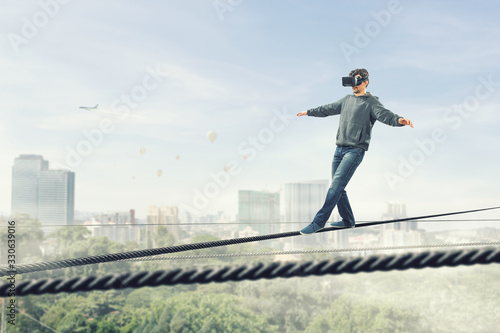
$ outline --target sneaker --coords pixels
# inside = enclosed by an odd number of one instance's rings
[[[340,221],[338,222],[334,222],[330,224],[332,227],[339,228],[351,228],[355,227],[355,224],[351,225],[346,225],[344,221]]]
[[[309,224],[307,227],[303,228],[300,232],[300,234],[305,235],[307,235],[315,233],[323,229],[323,227],[321,227],[313,222],[314,223]]]

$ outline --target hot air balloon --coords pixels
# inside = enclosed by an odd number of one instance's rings
[[[160,169],[158,169],[156,173],[159,178],[163,173],[164,172]]]
[[[180,155],[176,155],[175,159],[176,157],[176,160],[178,160],[180,159]]]
[[[213,131],[209,131],[207,134],[208,141],[209,140],[212,144],[217,138],[217,133]]]
[[[140,150],[140,154],[143,155],[144,155],[146,151],[145,147],[141,147]]]

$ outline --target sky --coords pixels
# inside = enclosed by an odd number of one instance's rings
[[[73,170],[76,175],[75,209],[81,211],[127,211],[132,208],[144,219],[149,205],[176,205],[186,210],[203,214],[225,213],[234,217],[238,212],[238,190],[281,191],[285,182],[329,179],[339,117],[296,117],[298,112],[336,101],[352,91],[340,82],[353,68],[366,68],[370,74],[369,92],[379,97],[386,108],[413,121],[415,128],[397,128],[378,123],[374,126],[369,151],[346,189],[357,220],[378,220],[385,211],[387,201],[406,203],[408,215],[413,216],[500,206],[499,175],[500,74],[498,69],[500,28],[497,17],[500,6],[497,1],[307,1],[221,0],[147,1],[45,0],[20,2],[3,0],[0,16],[0,97],[1,116],[0,212],[10,214],[11,172],[14,159],[22,154],[41,154],[53,168]],[[499,218],[498,210],[460,216],[460,218]],[[98,109],[87,111],[78,107],[98,105]],[[210,140],[207,133],[216,132],[216,140]],[[499,225],[483,223],[474,226]]]

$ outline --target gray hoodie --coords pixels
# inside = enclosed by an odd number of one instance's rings
[[[348,95],[341,99],[333,103],[318,107],[307,111],[308,116],[319,117],[324,117],[340,114],[340,118],[336,144],[339,146],[351,146],[360,148],[367,151],[370,143],[372,127],[377,120],[385,124],[392,126],[405,126],[398,123],[398,119],[403,118],[387,109],[379,102],[378,97],[374,96],[367,92],[364,96]]]

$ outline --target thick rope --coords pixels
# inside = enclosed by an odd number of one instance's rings
[[[165,255],[148,257],[126,259],[122,261],[147,261],[170,260],[184,260],[197,259],[220,258],[245,257],[258,256],[292,255],[301,254],[333,253],[350,252],[367,252],[376,251],[399,250],[413,249],[434,248],[457,247],[485,246],[500,245],[500,241],[493,241],[489,242],[478,242],[456,243],[449,243],[413,245],[378,247],[356,248],[326,249],[303,250],[289,251],[253,252],[255,253],[236,253],[214,254],[183,256],[169,256]]]
[[[15,292],[17,296],[49,294],[64,292],[72,293],[99,290],[150,287],[183,284],[189,284],[251,280],[315,276],[336,275],[344,273],[351,273],[399,270],[446,267],[445,266],[453,267],[461,265],[500,263],[500,248],[488,248],[486,249],[459,250],[444,252],[434,252],[409,253],[393,255],[344,258],[340,257],[335,259],[318,262],[278,263],[260,263],[250,266],[245,265],[233,267],[195,269],[188,268],[150,272],[128,273],[116,275],[31,280],[23,280],[15,286]],[[7,283],[0,286],[0,297],[7,297],[11,284]]]
[[[298,255],[307,254],[330,253],[355,252],[364,252],[387,251],[396,250],[419,249],[432,248],[461,247],[484,246],[500,245],[500,241],[491,241],[489,242],[475,242],[453,243],[420,244],[414,245],[391,246],[379,247],[351,248],[329,249],[298,250],[292,251],[279,251],[261,252],[239,253],[210,254],[202,255],[178,256],[163,255],[147,257],[133,258],[120,260],[117,262],[128,261],[149,261],[172,260],[186,260],[220,258],[247,257],[272,256],[283,255]],[[9,265],[1,265],[2,268],[7,268]]]
[[[300,235],[299,231],[290,232],[225,240],[198,243],[159,248],[109,254],[70,259],[56,261],[35,263],[31,264],[17,265],[15,267],[17,274],[21,274],[33,272],[93,264],[116,261],[126,259],[143,257],[171,253],[210,248],[251,242],[296,236]],[[464,211],[405,218],[383,221],[365,223],[357,225],[356,228],[399,222],[445,216],[461,214],[498,209],[499,207],[486,208]],[[0,268],[0,277],[12,274],[11,269]],[[321,230],[318,232],[325,232],[335,230],[343,230],[338,228],[329,227]]]

